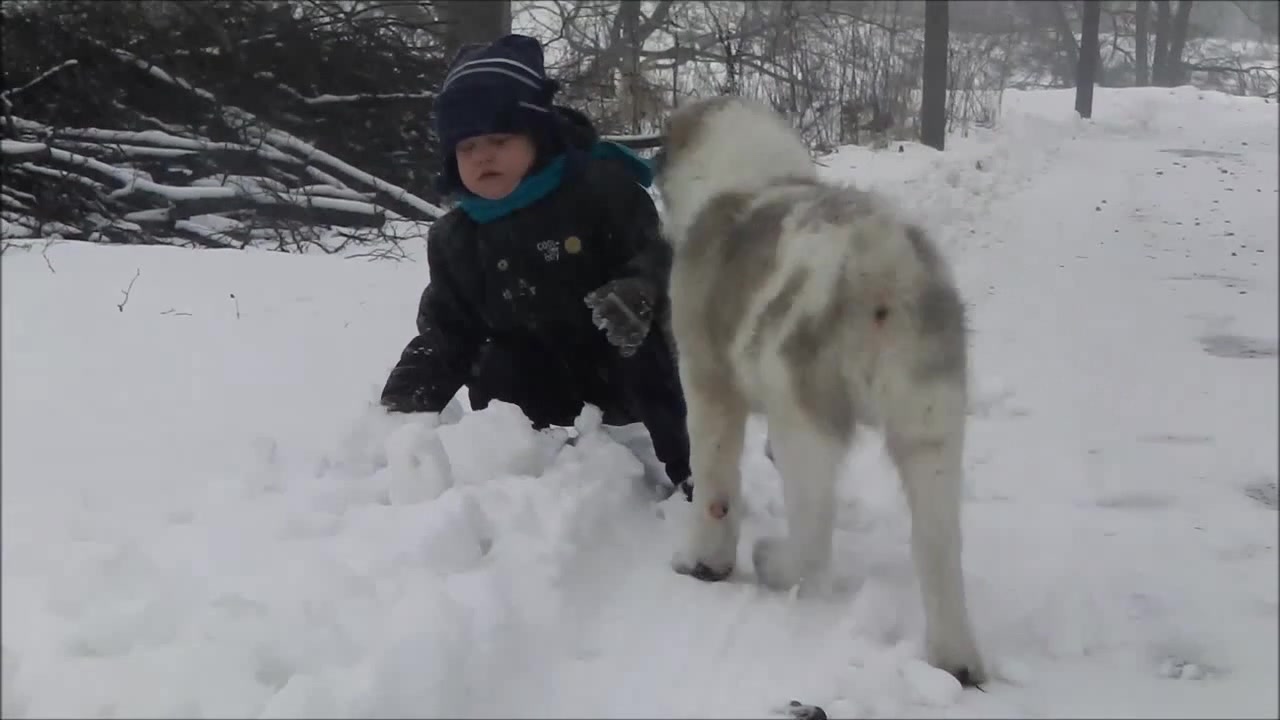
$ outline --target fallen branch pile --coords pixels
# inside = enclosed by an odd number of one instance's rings
[[[55,236],[111,243],[160,243],[214,248],[263,247],[299,251],[314,247],[333,252],[341,243],[382,240],[387,219],[429,221],[443,214],[429,182],[438,168],[428,122],[433,88],[444,68],[429,34],[377,15],[345,15],[326,4],[205,2],[188,4],[63,2],[55,4],[5,4],[2,168],[4,237]]]

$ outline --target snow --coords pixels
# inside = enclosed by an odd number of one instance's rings
[[[831,717],[1275,717],[1277,671],[1277,114],[1274,104],[1189,89],[1097,89],[1093,122],[1074,118],[1072,91],[1006,92],[999,127],[952,139],[945,154],[911,143],[876,151],[849,147],[821,160],[826,174],[877,188],[920,217],[950,253],[971,309],[974,387],[967,459],[965,560],[976,631],[997,677],[978,693],[921,662],[922,618],[908,546],[909,517],[879,439],[870,432],[852,455],[841,491],[837,557],[843,581],[826,597],[768,592],[754,583],[747,555],[732,581],[712,585],[674,574],[667,564],[688,505],[677,497],[655,506],[640,490],[641,462],[587,416],[574,446],[529,429],[517,409],[500,403],[437,428],[375,410],[377,391],[412,330],[416,301],[428,275],[420,233],[406,262],[356,262],[329,256],[60,243],[2,255],[3,291],[2,713],[7,717],[335,717],[340,716],[783,717],[789,700],[822,706]],[[782,524],[780,490],[754,421],[743,465],[750,506],[743,545]]]

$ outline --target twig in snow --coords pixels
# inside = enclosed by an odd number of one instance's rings
[[[160,313],[162,315],[189,316],[193,314],[189,312],[177,311],[172,308],[169,309]]]
[[[117,306],[120,312],[123,312],[126,305],[129,299],[130,293],[136,279],[140,276],[140,268],[135,271],[135,275],[131,280],[126,289],[122,291],[123,299]]]
[[[52,274],[57,274],[47,254],[49,247],[53,244],[54,240],[48,240],[43,244],[41,255]]]
[[[230,293],[230,297],[233,301],[237,320],[239,320],[241,317],[238,301],[234,293]]]

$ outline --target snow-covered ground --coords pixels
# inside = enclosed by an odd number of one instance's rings
[[[872,433],[851,457],[839,514],[838,559],[846,581],[829,597],[794,597],[757,588],[745,549],[735,581],[712,585],[674,574],[667,564],[687,505],[677,498],[655,506],[637,491],[641,467],[625,449],[585,422],[577,446],[558,448],[528,430],[512,406],[495,406],[432,434],[411,418],[386,418],[373,407],[379,386],[412,330],[416,299],[428,275],[419,244],[410,262],[58,243],[3,255],[3,586],[3,714],[7,717],[330,717],[334,716],[771,717],[792,698],[823,706],[832,717],[1277,717],[1277,106],[1190,89],[1098,89],[1094,122],[1074,118],[1071,91],[1007,93],[999,129],[953,140],[943,155],[913,144],[878,152],[850,148],[823,160],[830,175],[877,187],[923,217],[951,253],[972,311],[974,370],[965,524],[966,566],[976,629],[998,679],[972,692],[921,662],[922,616],[907,545],[909,522],[893,473]],[[745,541],[782,523],[778,483],[755,425],[743,460],[751,509]]]

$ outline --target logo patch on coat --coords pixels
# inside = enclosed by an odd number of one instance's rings
[[[545,261],[550,262],[557,261],[560,256],[560,251],[561,245],[559,241],[555,240],[546,240],[538,243],[536,247],[543,253]]]
[[[564,240],[564,247],[567,253],[571,254],[578,254],[582,249],[582,241],[578,236],[572,235]]]

